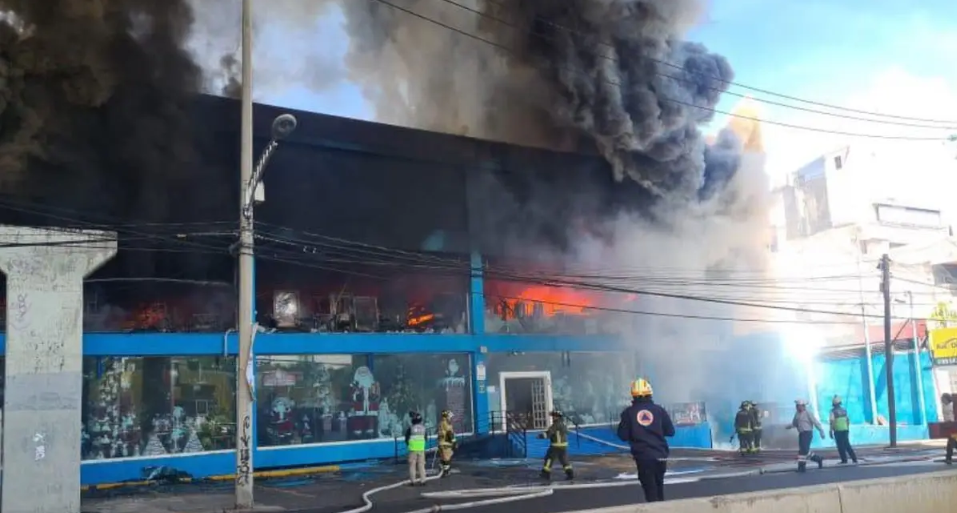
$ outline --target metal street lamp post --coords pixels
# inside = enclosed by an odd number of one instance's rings
[[[294,131],[297,125],[296,118],[288,114],[281,115],[274,120],[271,139],[254,168],[253,161],[253,134],[252,71],[252,19],[251,0],[242,0],[242,62],[240,212],[238,253],[239,263],[238,333],[239,339],[236,397],[236,444],[235,503],[236,509],[254,509],[253,455],[254,373],[253,343],[255,318],[254,229],[253,209],[256,189],[262,179],[265,168],[279,141]]]

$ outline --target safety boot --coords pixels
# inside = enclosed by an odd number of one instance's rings
[[[566,476],[566,480],[573,480],[574,478],[574,473],[573,469],[567,469],[565,472]]]
[[[540,476],[543,480],[550,481],[551,477],[551,473],[549,471],[543,470],[540,472]]]
[[[806,472],[806,462],[799,462],[798,465],[798,470],[796,470],[800,473],[802,473]]]
[[[816,463],[817,463],[819,469],[823,469],[823,459],[824,458],[819,455],[815,455],[810,458],[810,459]]]

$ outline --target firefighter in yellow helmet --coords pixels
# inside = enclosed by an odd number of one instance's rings
[[[542,478],[547,480],[551,478],[551,466],[556,459],[561,464],[566,475],[566,479],[570,480],[574,478],[573,468],[568,459],[568,430],[563,415],[560,411],[554,411],[550,414],[552,421],[550,427],[544,432],[538,435],[538,438],[549,439],[549,447],[546,454],[541,474]]]
[[[858,463],[858,459],[849,439],[849,430],[850,424],[848,414],[842,403],[840,396],[836,395],[832,399],[832,408],[829,418],[830,437],[835,441],[842,464],[848,464],[848,455],[854,463]]]
[[[667,460],[670,450],[665,438],[675,436],[675,428],[666,410],[652,401],[653,389],[646,379],[638,379],[631,383],[632,404],[622,412],[617,434],[621,440],[628,443],[637,468],[638,477],[644,493],[646,502],[655,502],[664,501],[664,478],[667,468]]]
[[[441,414],[441,420],[438,429],[438,454],[441,466],[441,477],[448,477],[451,469],[451,462],[454,452],[457,447],[454,430],[451,420],[454,414],[448,410],[443,410]]]

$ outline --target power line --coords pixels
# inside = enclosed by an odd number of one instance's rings
[[[840,321],[816,321],[777,319],[762,319],[714,316],[647,311],[559,302],[547,300],[534,300],[535,302],[548,305],[589,310],[659,317],[676,318],[692,320],[703,320],[737,322],[743,322],[795,324],[849,324],[858,325],[858,322]],[[257,259],[271,260],[284,263],[322,270],[328,270],[327,267],[313,265],[304,262],[271,257],[257,256]],[[493,298],[513,300],[523,300],[523,298],[480,291],[475,294],[488,298]],[[364,277],[383,278],[370,275],[359,275]]]
[[[765,120],[750,116],[743,115],[703,106],[659,95],[657,97],[668,102],[688,107],[761,123],[801,130],[838,135],[886,140],[929,141],[948,141],[949,137],[933,137],[895,136],[876,134],[864,134],[817,128],[769,120]],[[515,50],[507,46],[457,28],[445,23],[406,8],[397,5],[388,0],[373,0],[387,6],[477,41],[500,49],[514,55],[518,55]],[[590,78],[595,78],[576,69],[556,64],[556,67]],[[606,79],[600,79],[605,83],[620,88],[622,84]]]
[[[728,80],[716,75],[709,74],[702,71],[689,70],[678,64],[648,56],[642,56],[649,60],[679,70],[706,77],[727,84],[767,95],[807,104],[836,110],[887,118],[928,123],[957,125],[957,120],[939,120],[895,115],[855,109],[827,103],[804,99]],[[589,35],[536,16],[535,20],[569,33],[582,36]],[[508,6],[499,0],[485,0],[486,2],[504,7]],[[803,110],[798,107],[773,103],[766,100],[753,98],[758,101]],[[448,0],[441,0],[448,3],[452,3],[464,9],[475,12],[474,10]],[[614,49],[610,44],[598,41],[599,45]],[[485,12],[479,15],[488,16]],[[940,127],[942,128],[953,129],[949,127]]]
[[[849,312],[841,312],[817,309],[789,307],[778,305],[753,303],[736,300],[706,297],[644,289],[635,289],[606,284],[564,280],[556,277],[535,277],[486,267],[483,277],[514,282],[532,284],[556,288],[565,288],[647,296],[679,300],[694,301],[740,307],[774,310],[814,314],[860,318],[884,318],[878,315],[871,315]],[[429,266],[434,270],[462,273],[470,277],[472,270],[461,265],[437,265]],[[284,259],[288,263],[294,263],[303,261]],[[380,278],[373,275],[366,275],[369,277]],[[309,252],[302,253],[308,256]]]

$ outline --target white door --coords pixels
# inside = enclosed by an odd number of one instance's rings
[[[532,382],[532,427],[537,430],[548,428],[548,421],[549,409],[546,402],[545,385],[545,378],[535,378]]]
[[[549,371],[535,371],[531,372],[499,372],[500,404],[500,409],[503,413],[507,411],[508,380],[515,379],[532,379],[532,424],[529,428],[536,429],[546,429],[548,425],[548,416],[553,407],[552,381]]]

